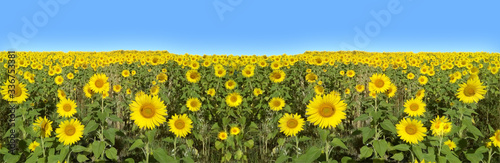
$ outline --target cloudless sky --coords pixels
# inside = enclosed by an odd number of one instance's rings
[[[420,52],[470,51],[500,52],[500,1],[441,1],[419,0],[320,0],[308,1],[260,0],[205,0],[201,1],[187,0],[182,1],[152,0],[145,1],[117,0],[60,0],[5,0],[0,2],[0,51],[10,50],[25,51],[101,51],[124,50],[168,50],[170,53],[256,55],[298,54],[308,50],[326,51],[349,50],[356,50],[385,52],[404,51]],[[383,25],[370,13],[389,13],[391,19]],[[51,15],[40,3],[57,4],[57,12]],[[391,5],[396,6],[399,12],[390,13]],[[53,4],[48,10],[55,10]],[[26,30],[35,28],[36,32]],[[379,17],[388,20],[383,15]],[[363,34],[365,39],[360,39]]]

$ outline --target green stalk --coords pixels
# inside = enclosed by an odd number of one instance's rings
[[[295,136],[296,142],[297,158],[298,158],[299,152],[299,141],[298,136]]]
[[[41,144],[43,152],[44,159],[46,157],[45,153],[45,149],[44,144],[43,136],[41,136]]]

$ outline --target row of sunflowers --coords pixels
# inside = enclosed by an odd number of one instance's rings
[[[0,121],[0,161],[7,162],[263,162],[353,162],[365,161],[400,162],[500,162],[500,84],[499,80],[500,54],[483,52],[416,53],[408,52],[381,53],[354,51],[323,52],[311,51],[295,55],[254,56],[173,54],[166,51],[120,51],[106,52],[0,52],[0,60],[4,68],[0,70],[0,81],[4,81],[1,87]]]

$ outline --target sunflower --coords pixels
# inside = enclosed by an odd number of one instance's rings
[[[496,130],[496,131],[492,137],[490,137],[490,139],[494,146],[499,147],[500,147],[500,130]]]
[[[57,113],[62,117],[70,117],[77,113],[76,107],[77,107],[76,103],[73,100],[64,98],[62,99],[61,99],[57,105]]]
[[[408,114],[408,115],[412,117],[419,116],[423,115],[424,112],[426,112],[426,108],[425,110],[426,105],[422,100],[417,98],[413,98],[405,102],[404,106],[405,108],[404,112]]]
[[[6,81],[2,87],[2,89],[1,94],[3,95],[3,99],[4,99],[11,102],[16,102],[19,104],[20,104],[25,101],[28,97],[29,96],[27,92],[26,85],[22,83],[21,83],[16,80],[14,83],[14,89],[12,89],[12,84],[8,81]],[[12,97],[11,93],[13,91],[8,91],[10,90],[14,90],[14,93]]]
[[[486,86],[482,86],[482,83],[477,79],[471,79],[473,80],[468,80],[467,83],[464,83],[460,84],[460,88],[457,91],[456,95],[459,99],[461,101],[465,103],[471,103],[475,102],[476,103],[480,100],[484,98],[484,94],[488,91],[485,90]]]
[[[355,90],[356,88],[356,91],[361,93],[362,92],[365,90],[365,86],[363,85],[356,85]]]
[[[198,82],[201,78],[201,74],[196,70],[192,69],[194,70],[190,70],[186,73],[186,77],[189,82],[194,83]]]
[[[190,98],[186,101],[186,105],[190,111],[196,112],[196,111],[200,110],[200,109],[202,105],[202,104],[198,98]]]
[[[71,145],[75,143],[80,140],[83,135],[84,125],[81,124],[79,120],[75,119],[70,119],[72,120],[66,120],[62,122],[56,130],[56,138],[57,136],[59,138],[59,142],[63,143],[65,145]]]
[[[126,91],[127,94],[131,94],[132,92],[129,87]]]
[[[279,83],[283,81],[285,79],[286,75],[284,72],[284,71],[277,69],[270,73],[269,77],[271,81],[273,81],[275,83]]]
[[[70,73],[67,74],[67,78],[70,80],[74,78],[74,74],[70,72]]]
[[[419,80],[420,85],[424,85],[428,82],[428,78],[425,76],[421,76],[418,78],[418,82]]]
[[[58,89],[57,91],[59,100],[60,99],[62,99],[66,98],[66,93],[62,90]]]
[[[102,93],[109,91],[109,86],[110,88],[108,81],[107,83],[108,78],[106,75],[101,73],[102,74],[95,74],[91,77],[89,82],[90,84],[90,88],[91,88],[93,92]]]
[[[168,76],[164,73],[161,73],[157,75],[156,78],[160,83],[163,83],[167,81],[168,80]]]
[[[215,75],[220,78],[224,77],[226,74],[226,70],[223,68],[219,68],[221,69],[215,69]]]
[[[226,104],[231,107],[235,107],[239,106],[242,102],[242,96],[238,93],[234,92],[236,93],[232,93],[227,96],[225,102],[226,100]]]
[[[313,73],[310,73],[305,76],[306,81],[310,83],[314,83],[318,78],[318,76]]]
[[[346,88],[344,92],[346,94],[350,94],[350,89],[348,88]]]
[[[370,78],[371,82],[369,84],[369,88],[371,92],[372,90],[376,93],[381,93],[386,91],[389,89],[391,82],[389,78],[384,74],[373,74]]]
[[[227,132],[223,131],[220,131],[218,135],[218,137],[220,140],[224,140],[227,139],[228,135]]]
[[[448,146],[450,150],[452,150],[457,147],[455,143],[453,141],[449,140],[448,140],[444,142],[445,143],[443,144]]]
[[[395,96],[396,90],[397,92],[397,87],[392,83],[391,82],[389,89],[384,93],[390,98],[394,96]]]
[[[236,127],[232,127],[230,130],[231,135],[238,135],[240,133],[240,129],[239,128],[235,126]]]
[[[306,115],[309,115],[307,121],[315,124],[313,125],[318,125],[322,128],[330,127],[335,128],[342,120],[346,118],[346,115],[344,111],[346,108],[346,104],[340,98],[340,96],[333,94],[330,94],[322,96],[317,95],[307,106]]]
[[[212,97],[216,94],[214,93],[216,93],[214,88],[211,88],[205,92]]]
[[[146,128],[153,129],[157,126],[159,126],[167,121],[165,117],[167,114],[166,106],[164,104],[158,96],[150,96],[145,94],[141,94],[136,96],[134,101],[129,105],[132,112],[130,115],[130,119],[135,121],[133,122],[142,129]]]
[[[414,74],[410,72],[410,73],[407,74],[407,78],[410,80],[414,79],[415,77],[415,75]]]
[[[338,73],[342,76],[346,75],[345,74],[345,71],[343,70],[342,70]]]
[[[186,114],[180,115],[175,114],[168,122],[170,129],[169,131],[173,132],[177,137],[184,137],[189,133],[191,133],[191,129],[193,128],[192,123],[192,121]]]
[[[90,83],[87,83],[84,87],[83,89],[86,97],[91,98],[94,93],[90,87]]]
[[[297,114],[291,114],[285,113],[285,115],[279,119],[278,123],[279,121],[278,127],[280,128],[280,132],[284,133],[287,136],[294,136],[299,132],[303,130],[304,120],[301,116],[296,113]]]
[[[33,141],[32,144],[31,142],[28,148],[33,152],[35,151],[36,147],[40,146],[40,145],[37,141]]]
[[[417,91],[416,96],[417,99],[423,99],[423,98],[425,95],[425,89],[420,89],[422,90]]]
[[[285,105],[285,102],[283,98],[279,97],[275,97],[271,99],[268,104],[271,109],[271,110],[276,111],[282,110]]]
[[[256,97],[263,93],[263,91],[259,88],[254,88],[254,91],[253,92]]]
[[[232,90],[233,89],[237,86],[237,84],[234,80],[230,79],[231,80],[228,80],[225,84],[226,89]]]
[[[431,120],[431,130],[433,135],[436,136],[442,136],[445,134],[449,133],[451,130],[451,123],[448,118],[443,116],[441,117],[437,116],[434,120]]]
[[[242,70],[242,74],[243,76],[248,78],[254,76],[254,70],[252,69],[246,68]]]
[[[400,122],[396,126],[398,135],[401,139],[408,143],[413,144],[418,144],[418,142],[423,140],[426,135],[427,130],[420,121],[407,118],[400,120]]]
[[[351,70],[348,70],[346,73],[347,76],[349,77],[353,77],[355,75],[355,71]]]
[[[319,95],[322,95],[324,92],[324,87],[323,87],[320,85],[316,85],[314,88],[315,93]]]
[[[161,89],[156,85],[155,85],[151,87],[150,92],[151,95],[157,95],[159,93],[159,89]]]
[[[41,131],[40,132],[40,136],[43,137],[50,137],[53,129],[52,128],[52,121],[48,120],[46,117],[42,118],[43,117],[38,117],[38,119],[33,124],[33,128],[35,132]]]
[[[131,71],[132,76],[134,76],[136,73],[136,71],[134,70]]]

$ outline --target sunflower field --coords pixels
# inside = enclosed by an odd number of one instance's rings
[[[128,162],[328,162],[441,162],[500,162],[500,54],[483,52],[416,53],[408,52],[379,53],[375,52],[349,51],[326,52],[310,51],[295,55],[254,56],[173,54],[166,51],[120,51],[104,52],[0,52],[1,69],[0,132],[0,162]]]

